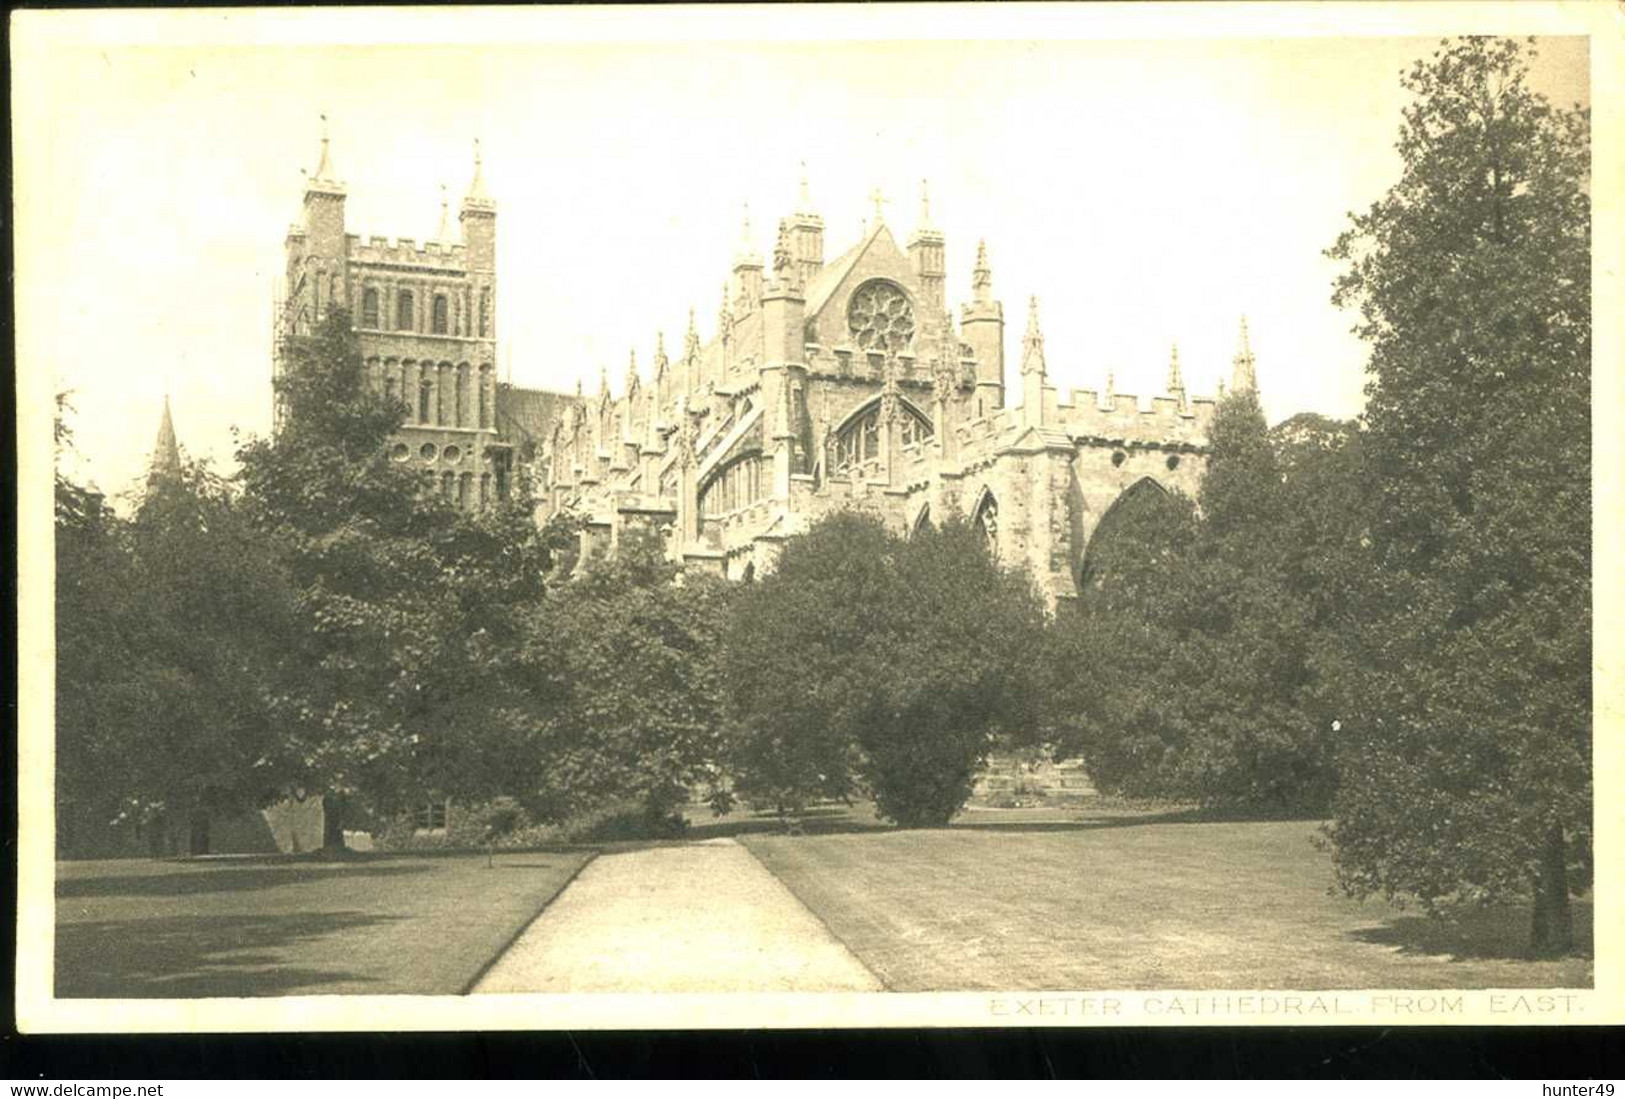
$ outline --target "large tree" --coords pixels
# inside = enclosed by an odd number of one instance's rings
[[[148,481],[133,519],[122,519],[91,493],[59,477],[57,491],[57,747],[59,804],[66,849],[93,850],[104,825],[152,826],[161,851],[172,827],[261,806],[276,792],[276,776],[268,765],[276,734],[264,701],[295,631],[291,593],[273,546],[245,520],[237,494],[200,464],[167,467]]]
[[[818,794],[839,796],[861,787],[873,796],[880,814],[904,826],[941,826],[963,806],[997,736],[1036,727],[1042,606],[1025,574],[1001,570],[987,553],[980,533],[958,518],[905,539],[887,531],[876,517],[842,511],[788,542],[774,573],[740,595],[728,635],[726,680],[738,724],[731,765],[746,796],[794,810]]]
[[[1058,617],[1053,631],[1050,736],[1060,753],[1081,755],[1100,788],[1131,795],[1189,800],[1229,811],[1292,814],[1323,811],[1333,786],[1329,701],[1337,667],[1326,640],[1336,621],[1314,598],[1315,577],[1351,525],[1317,497],[1338,498],[1338,478],[1323,456],[1303,443],[1288,453],[1267,429],[1255,392],[1239,389],[1220,402],[1210,433],[1211,451],[1196,510],[1193,502],[1145,484],[1131,490],[1103,516],[1088,549],[1078,604]]]
[[[403,422],[405,407],[369,386],[348,313],[335,308],[311,335],[290,340],[277,386],[282,421],[274,437],[249,441],[240,451],[242,483],[258,524],[281,544],[306,626],[290,655],[290,669],[272,700],[282,730],[277,769],[330,797],[329,844],[338,842],[347,798],[387,814],[428,793],[472,797],[524,791],[542,764],[528,750],[539,720],[525,714],[534,701],[507,676],[522,643],[525,608],[540,600],[553,542],[551,532],[536,528],[522,481],[516,499],[469,515],[435,492],[427,475],[391,458],[386,443]]]
[[[1447,42],[1402,78],[1413,99],[1404,111],[1398,145],[1404,172],[1388,193],[1352,221],[1328,253],[1345,264],[1333,301],[1360,311],[1356,331],[1371,348],[1362,465],[1369,491],[1370,621],[1359,635],[1360,703],[1342,718],[1346,753],[1331,836],[1340,882],[1349,892],[1415,896],[1432,910],[1456,901],[1533,897],[1532,942],[1540,950],[1563,950],[1573,943],[1569,893],[1587,886],[1591,869],[1590,295],[1589,118],[1583,109],[1557,109],[1528,86],[1529,47],[1504,39],[1470,38]]]
[[[534,691],[555,699],[540,740],[549,765],[538,790],[547,816],[627,801],[640,805],[651,831],[670,825],[689,798],[718,790],[725,718],[721,681],[722,639],[733,587],[717,577],[679,576],[678,566],[666,561],[662,539],[655,532],[632,528],[621,532],[616,555],[554,591],[531,614],[523,661]]]

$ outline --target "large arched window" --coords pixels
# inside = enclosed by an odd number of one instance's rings
[[[1114,590],[1129,590],[1160,582],[1166,563],[1190,533],[1193,509],[1188,500],[1171,494],[1153,478],[1145,477],[1126,488],[1103,514],[1090,535],[1078,572],[1078,586],[1083,595]]]
[[[433,334],[447,334],[449,330],[449,303],[445,294],[435,294],[432,304],[431,329]]]
[[[881,454],[880,406],[876,402],[848,420],[837,432],[828,457],[828,468],[831,476],[848,476],[855,469],[861,472],[877,472]],[[931,422],[904,401],[899,400],[900,436],[905,447],[928,439],[933,435]]]
[[[409,331],[414,330],[414,303],[412,291],[402,289],[397,296],[396,321],[396,330]]]
[[[376,289],[368,288],[363,292],[362,313],[362,326],[375,329],[379,327],[379,297]]]
[[[761,497],[764,465],[759,453],[753,452],[734,460],[713,476],[699,492],[698,507],[700,516],[724,514],[750,505]]]

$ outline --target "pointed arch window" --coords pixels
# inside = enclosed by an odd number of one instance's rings
[[[362,327],[377,329],[380,323],[379,296],[376,289],[368,288],[363,292],[362,313]]]
[[[983,536],[988,552],[996,557],[998,550],[998,502],[991,492],[986,492],[978,505],[974,519],[974,523]]]
[[[481,289],[479,303],[479,336],[483,338],[490,335],[490,289]]]
[[[880,422],[880,409],[878,402],[847,422],[838,432],[832,444],[828,467],[832,476],[849,476],[854,469],[863,472],[878,472],[881,455],[882,426]],[[898,413],[901,419],[900,436],[905,447],[931,438],[933,430],[931,423],[909,405],[898,400]]]
[[[449,332],[449,304],[447,296],[443,294],[436,294],[432,301],[431,329],[432,333],[443,335]]]
[[[403,331],[411,331],[414,327],[414,301],[412,292],[408,290],[402,290],[397,294],[396,313],[396,329]]]

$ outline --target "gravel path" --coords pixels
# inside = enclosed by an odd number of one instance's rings
[[[727,839],[600,856],[543,912],[473,988],[476,993],[561,992],[803,992],[882,991],[881,983],[770,873],[741,844]]]

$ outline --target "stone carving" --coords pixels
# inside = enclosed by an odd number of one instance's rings
[[[877,280],[864,285],[853,294],[848,311],[848,325],[856,344],[865,351],[900,351],[907,348],[914,335],[913,309],[905,293],[893,283]]]

